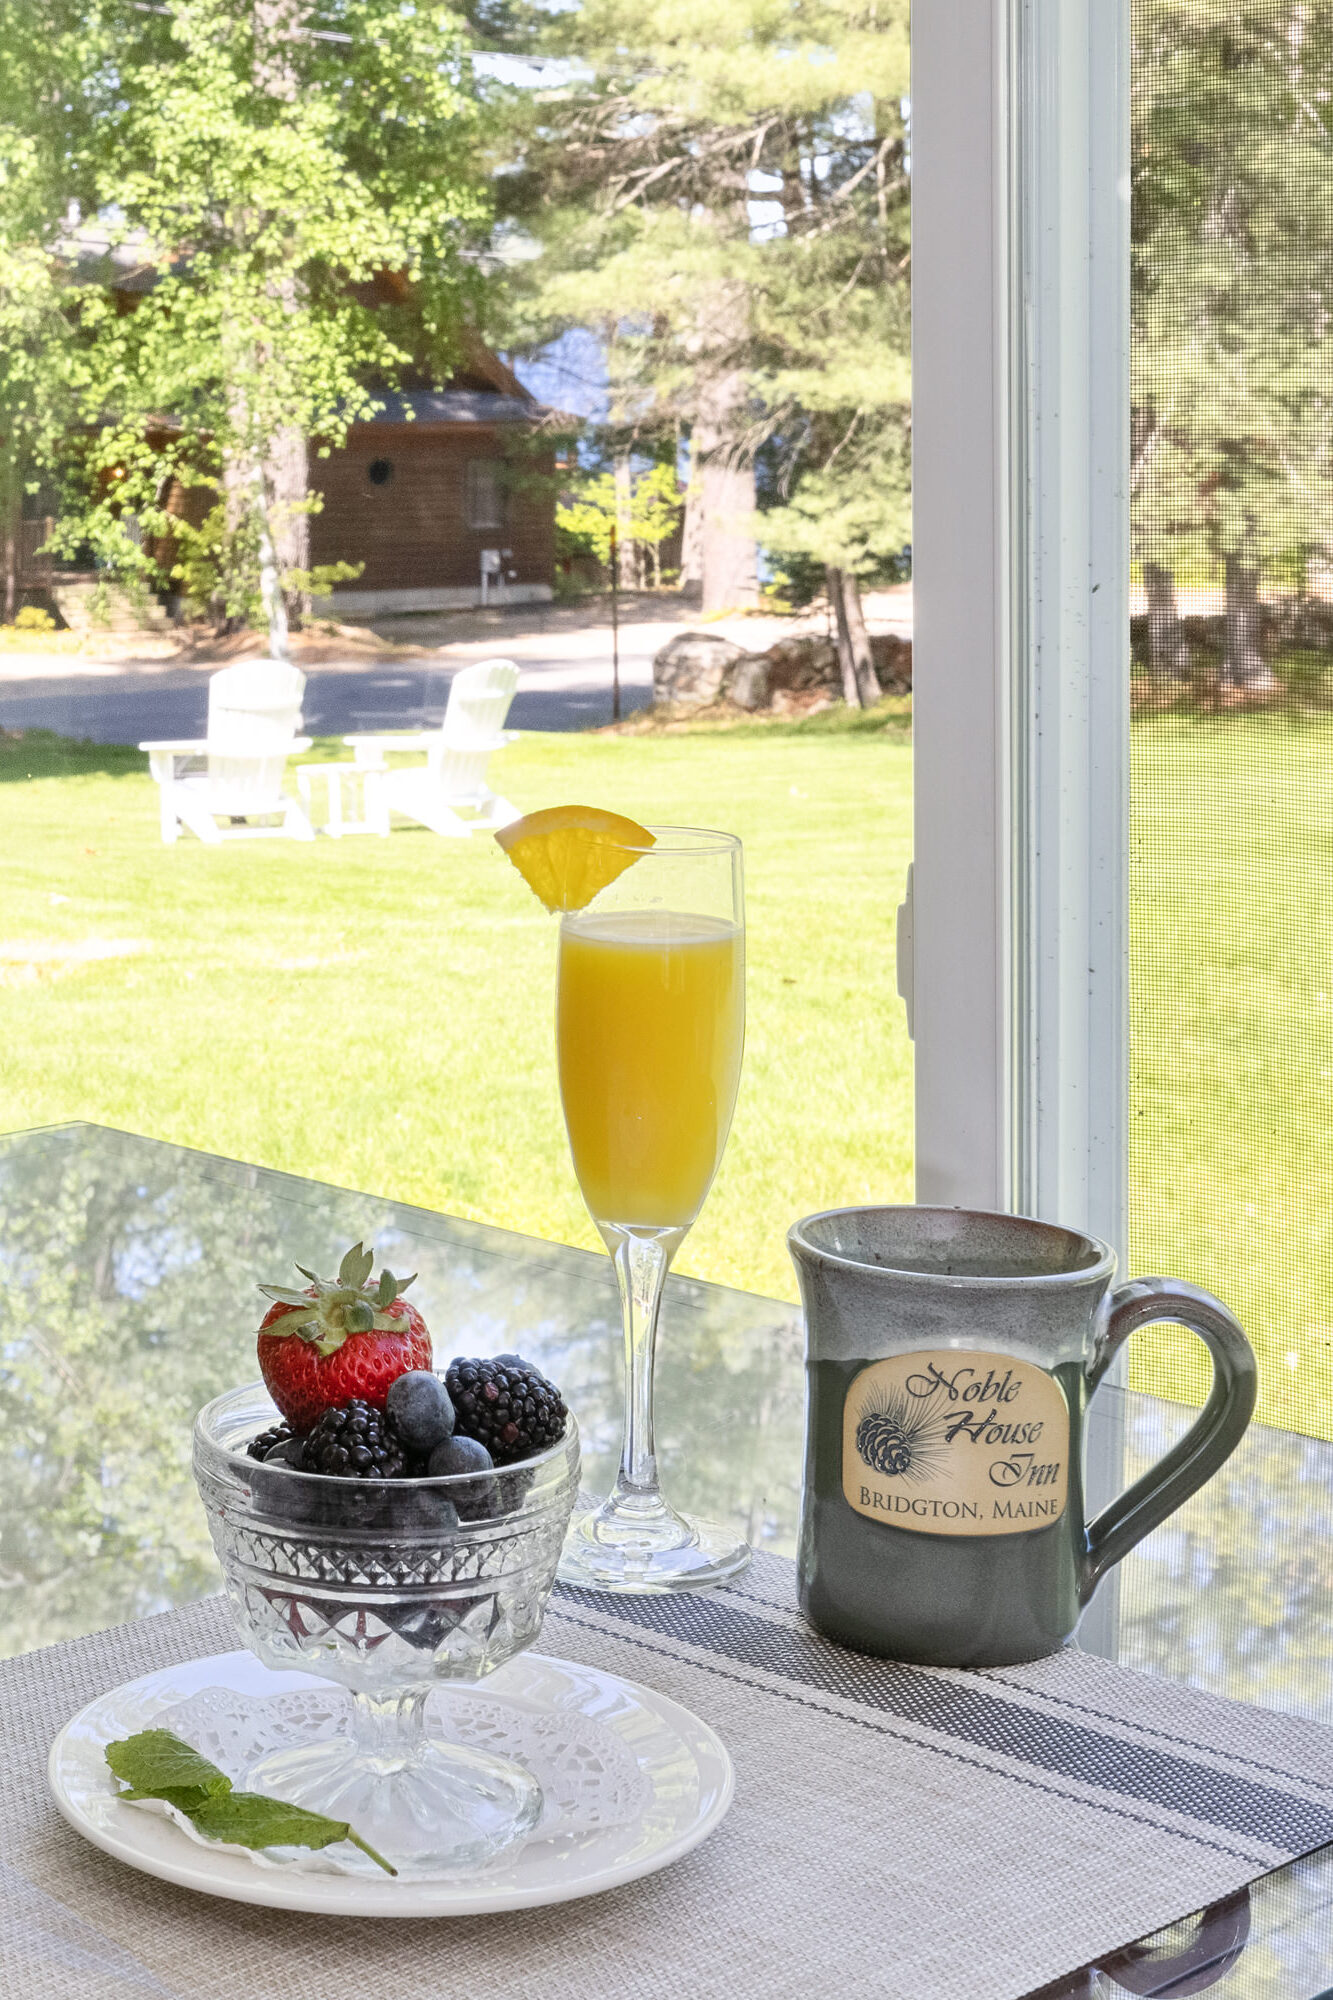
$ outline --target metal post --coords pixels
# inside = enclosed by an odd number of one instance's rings
[[[621,720],[621,699],[618,644],[618,541],[617,524],[613,521],[610,526],[611,617],[612,621],[613,665],[613,722]]]

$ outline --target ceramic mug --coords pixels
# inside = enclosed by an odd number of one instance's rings
[[[948,1666],[997,1666],[1039,1657],[1061,1647],[1105,1572],[1214,1474],[1240,1441],[1253,1411],[1258,1381],[1254,1355],[1240,1325],[1214,1297],[1185,1283],[1154,1276],[1112,1288],[1115,1254],[1095,1238],[1023,1217],[930,1207],[866,1207],[829,1211],[798,1222],[787,1237],[801,1288],[807,1328],[807,1438],[799,1564],[801,1608],[822,1632],[857,1649],[907,1661]],[[1130,1334],[1159,1319],[1185,1325],[1203,1340],[1213,1361],[1213,1389],[1192,1428],[1166,1456],[1092,1521],[1085,1518],[1082,1468],[1085,1420],[1091,1397]]]

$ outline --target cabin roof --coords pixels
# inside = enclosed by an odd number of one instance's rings
[[[544,405],[526,393],[506,394],[497,391],[447,387],[439,390],[378,391],[384,407],[360,422],[367,424],[486,425],[539,422],[550,414]]]

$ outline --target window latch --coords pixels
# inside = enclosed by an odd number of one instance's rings
[[[904,901],[897,907],[896,946],[897,990],[905,1005],[909,1038],[914,1038],[914,873],[913,864],[908,865]]]

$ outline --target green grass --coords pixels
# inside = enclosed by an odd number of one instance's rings
[[[0,743],[0,1130],[81,1117],[575,1243],[596,1244],[569,1163],[554,1079],[554,927],[488,837],[453,843],[404,826],[389,840],[160,845],[153,788],[136,753],[28,739]],[[524,809],[581,798],[662,822],[721,824],[743,836],[747,854],[749,1019],[744,1080],[725,1163],[679,1268],[754,1290],[793,1294],[783,1233],[795,1216],[836,1202],[911,1199],[910,1049],[893,982],[893,924],[910,850],[910,753],[905,716],[893,707],[865,719],[833,713],[803,726],[755,725],[698,735],[525,737],[493,761],[493,780]],[[54,948],[94,942],[138,947],[127,956],[32,964]]]
[[[160,846],[154,794],[136,752],[0,739],[0,1129],[84,1117],[577,1243],[594,1244],[566,1154],[552,1059],[554,930],[490,840],[451,844],[406,828],[387,841]],[[1241,1316],[1262,1355],[1267,1418],[1333,1436],[1333,721],[1241,716],[1214,721],[1172,716],[1137,724],[1134,732],[1132,1264],[1211,1285]],[[893,921],[910,847],[910,753],[904,716],[894,712],[674,734],[524,738],[495,762],[496,780],[525,809],[579,797],[659,820],[726,824],[747,843],[750,1027],[740,1104],[721,1175],[681,1260],[683,1270],[791,1297],[783,1232],[796,1215],[836,1202],[911,1199],[910,1050],[893,982]],[[1206,1390],[1206,1363],[1193,1337],[1165,1332],[1137,1357],[1138,1382],[1192,1401]],[[61,962],[42,953],[99,940],[138,946],[125,957]]]
[[[1247,1326],[1263,1364],[1262,1408],[1267,1420],[1333,1436],[1333,804],[1333,725],[1323,720],[1254,715],[1216,721],[1171,717],[1135,726],[1131,868],[1133,1032],[1130,1183],[1133,1193],[1131,1260],[1138,1271],[1163,1271],[1215,1289]],[[1207,1363],[1200,1344],[1184,1332],[1163,1335],[1139,1364],[1139,1380],[1193,1402],[1206,1390]]]

